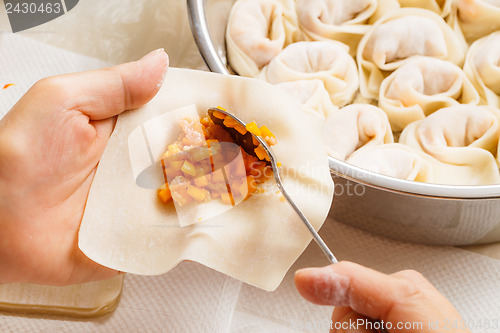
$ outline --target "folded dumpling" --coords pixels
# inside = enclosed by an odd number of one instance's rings
[[[479,93],[481,99],[481,103],[500,108],[500,30],[473,43],[469,49],[464,67],[464,71],[476,88]]]
[[[388,115],[393,131],[400,131],[409,124],[414,121],[422,119],[439,109],[458,104],[479,104],[479,95],[461,68],[449,62],[431,57],[414,57],[391,74],[382,82],[379,95],[379,105]]]
[[[500,133],[500,110],[485,106],[459,105],[442,109],[422,120],[414,122],[406,127],[402,133],[399,142],[420,150],[432,156],[441,162],[450,165],[456,166],[462,169],[469,170],[467,179],[457,180],[457,184],[468,185],[478,185],[498,183],[500,179],[498,165],[494,155],[498,154],[497,150]]]
[[[232,68],[241,76],[255,77],[264,66],[274,57],[288,44],[292,42],[298,32],[293,0],[238,0],[232,8],[228,21],[226,33],[226,39],[228,58]]]
[[[463,62],[467,46],[459,29],[454,30],[438,15],[427,10],[416,8],[404,8],[395,11],[379,20],[362,39],[358,47],[357,58],[360,74],[360,92],[367,98],[377,99],[382,80],[412,57],[418,55],[427,56],[449,61],[460,66]]]
[[[367,104],[351,104],[329,115],[326,122],[324,133],[327,151],[330,156],[341,160],[345,160],[357,149],[364,146],[369,146],[380,145],[394,142],[392,131],[386,114],[379,108],[375,106]]]
[[[338,40],[348,45],[354,54],[359,41],[369,28],[369,24],[388,11],[399,8],[399,6],[396,0],[352,0],[348,1],[340,0],[296,0],[296,9],[299,26],[305,33],[307,37],[313,40]]]
[[[348,163],[361,168],[388,176],[403,179],[430,183],[434,183],[434,175],[433,166],[429,156],[406,145],[395,143],[383,145],[364,147],[353,153],[347,160]]]
[[[500,30],[500,0],[457,0],[457,10],[454,14],[467,40],[470,42],[487,35],[495,31]]]
[[[454,0],[397,0],[402,7],[413,7],[426,9],[434,12],[438,14],[443,18],[447,17],[450,13],[452,9],[452,4]]]
[[[340,107],[345,105],[351,101],[358,87],[359,79],[355,62],[348,52],[348,48],[345,44],[335,41],[315,41],[313,42],[300,42],[289,45],[268,64],[263,70],[259,77],[264,80],[274,84],[293,81],[304,80],[321,80],[329,94],[333,104]]]
[[[280,83],[276,85],[298,100],[302,105],[302,109],[306,112],[314,115],[324,120],[329,114],[338,110],[338,107],[333,105],[329,95],[324,86],[323,81],[319,80],[298,80],[300,81],[295,81]]]

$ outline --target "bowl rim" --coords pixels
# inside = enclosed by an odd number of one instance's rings
[[[364,169],[347,163],[329,156],[328,159],[330,169],[333,173],[344,178],[347,178],[353,181],[378,188],[384,190],[390,190],[399,192],[403,192],[407,194],[420,195],[432,197],[459,199],[489,199],[500,198],[500,185],[448,185],[418,182],[419,181],[406,180],[388,176]]]
[[[426,183],[396,178],[377,173],[351,165],[343,161],[328,156],[329,167],[332,173],[358,183],[378,188],[382,190],[394,191],[412,195],[418,195],[431,197],[455,199],[489,199],[500,198],[500,184],[486,185],[449,185]],[[204,0],[187,0],[188,13],[191,29],[198,48],[202,57],[210,70],[220,74],[230,75],[227,65],[223,63],[216,50],[207,23],[205,12]]]

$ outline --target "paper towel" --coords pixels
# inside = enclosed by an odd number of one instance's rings
[[[140,331],[151,332],[329,332],[326,327],[333,308],[313,305],[302,299],[296,291],[293,282],[294,271],[302,267],[327,265],[327,261],[313,242],[292,268],[279,288],[274,293],[268,293],[241,283],[195,263],[183,263],[167,274],[159,277],[127,276],[121,301],[115,313],[106,317],[92,320],[71,320],[48,317],[29,318],[20,316],[0,315],[0,330],[8,332],[89,332]],[[410,268],[419,270],[437,286],[454,304],[466,320],[475,321],[498,318],[500,313],[500,261],[485,256],[451,247],[440,247],[401,243],[368,234],[328,219],[320,233],[339,259],[351,260],[388,273]],[[124,49],[141,44],[137,48],[123,52],[108,53],[99,60],[64,51],[32,40],[34,33],[28,38],[5,33],[0,38],[0,83],[17,83],[12,87],[0,91],[0,115],[4,114],[35,81],[43,76],[102,67],[111,62],[139,57],[153,48],[165,45],[142,43],[122,44]],[[201,58],[194,52],[183,53],[190,41],[175,38],[177,29],[186,29],[180,36],[186,36],[190,34],[185,25],[185,14],[179,9],[179,18],[168,28],[171,45],[179,47],[179,60],[189,54],[185,60],[202,66]],[[87,35],[81,46],[75,48],[91,56],[95,40]],[[79,4],[82,16],[79,20],[85,20],[84,10],[88,11],[95,0],[85,0]],[[109,0],[109,3],[128,5],[129,1]],[[476,332],[496,332],[496,330],[483,328],[472,330]],[[139,33],[145,40],[148,31]],[[5,23],[0,16],[0,27],[4,27]],[[105,48],[106,43],[99,40],[99,45]],[[178,0],[179,8],[183,6],[184,1]],[[98,29],[111,29],[108,25]],[[57,19],[53,24],[60,24]]]

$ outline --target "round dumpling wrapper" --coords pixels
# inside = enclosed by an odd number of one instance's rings
[[[436,111],[449,106],[461,104],[478,104],[479,96],[471,82],[459,67],[449,62],[430,57],[415,57],[397,69],[382,82],[379,95],[379,105],[388,115],[393,131],[401,131],[411,122],[422,119]]]

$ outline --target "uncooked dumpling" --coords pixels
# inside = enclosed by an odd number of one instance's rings
[[[500,111],[487,106],[480,106],[458,105],[439,110],[421,121],[417,121],[407,126],[402,133],[399,142],[405,144],[429,154],[441,162],[447,164],[470,170],[468,177],[455,180],[458,184],[467,185],[478,185],[491,184],[500,182],[499,169],[494,155],[498,154],[497,150],[500,133]]]
[[[464,67],[464,71],[476,88],[480,95],[482,104],[486,104],[500,109],[500,31],[480,39],[473,43],[468,52]]]
[[[430,11],[417,8],[404,8],[391,13],[378,21],[363,38],[358,46],[357,59],[360,72],[360,90],[364,97],[375,99],[378,98],[379,88],[383,79],[414,56],[423,55],[449,61],[460,66],[463,62],[467,46],[460,31],[455,31],[438,15]]]
[[[439,109],[458,104],[477,104],[479,100],[479,95],[467,77],[459,67],[449,62],[430,57],[415,57],[396,70],[382,82],[379,97],[379,105],[388,115],[393,131],[400,131],[409,124],[414,121],[422,119]]]
[[[297,0],[296,7],[298,22],[300,27],[311,40],[338,40],[348,45],[354,54],[359,41],[369,28],[369,24],[373,22],[379,17],[390,10],[397,9],[399,6],[396,0],[352,0],[348,1],[342,0]]]
[[[276,85],[298,100],[302,105],[302,107],[305,112],[313,114],[321,119],[325,119],[329,114],[338,110],[338,107],[334,106],[330,99],[329,95],[324,86],[323,81],[319,80],[302,80],[298,81],[295,81],[280,83]]]
[[[389,122],[386,115],[382,110],[375,106],[367,104],[352,104],[328,115],[325,127],[325,140],[328,154],[333,157],[341,160],[345,160],[357,149],[364,146],[380,145],[394,142],[392,133]]]
[[[333,104],[340,107],[345,105],[351,101],[358,87],[359,79],[355,62],[348,52],[348,48],[345,44],[334,41],[317,41],[313,42],[300,42],[289,45],[266,66],[259,77],[273,84],[302,80],[321,80],[329,94]]]
[[[348,163],[361,168],[388,176],[408,180],[432,183],[434,180],[434,173],[433,168],[428,156],[423,153],[403,144],[394,143],[375,146],[363,147],[352,154],[347,161]]]
[[[228,20],[226,35],[228,58],[232,68],[241,76],[255,77],[263,67],[287,45],[293,41],[298,30],[295,17],[293,0],[239,0],[234,5]]]
[[[430,10],[438,14],[443,18],[447,17],[450,13],[452,8],[452,4],[454,0],[397,0],[402,7],[412,7],[421,8],[425,9]]]
[[[495,31],[500,30],[500,0],[457,0],[457,9],[455,14],[459,24],[467,40],[470,42],[487,35]]]

